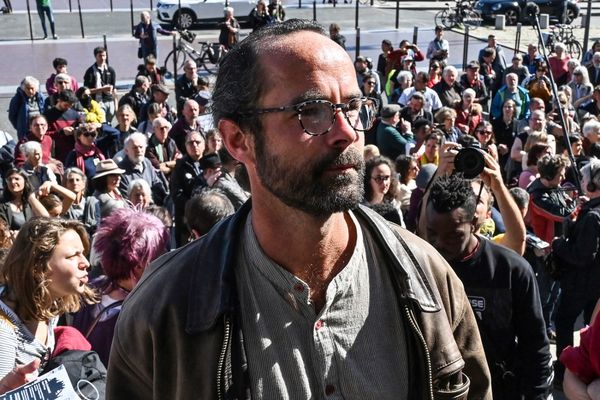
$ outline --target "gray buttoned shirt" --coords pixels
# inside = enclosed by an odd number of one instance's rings
[[[264,254],[253,231],[250,214],[246,223],[236,278],[241,305],[243,330],[249,366],[252,395],[256,399],[407,399],[408,383],[406,340],[397,300],[386,268],[382,263],[372,239],[351,213],[358,234],[355,249],[348,263],[327,286],[325,307],[317,312],[310,300],[310,286],[277,264]]]

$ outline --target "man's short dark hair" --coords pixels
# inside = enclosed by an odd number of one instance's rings
[[[429,81],[429,76],[428,72],[424,71],[419,71],[418,73],[417,71],[416,79],[426,83]]]
[[[554,179],[560,170],[568,165],[568,160],[561,155],[545,155],[539,159],[537,164],[539,176],[544,179],[550,180]]]
[[[54,68],[56,69],[60,66],[67,66],[68,64],[67,60],[63,58],[58,57],[54,59],[52,63]]]
[[[217,189],[205,189],[193,197],[186,203],[185,210],[185,219],[187,227],[190,231],[194,230],[201,234],[205,234],[216,224],[230,215],[234,214],[234,208],[227,196]]]
[[[526,190],[519,187],[514,187],[509,190],[509,192],[517,205],[518,208],[523,209],[527,207],[529,203],[529,199],[530,197],[527,191]]]
[[[139,88],[143,86],[145,83],[149,82],[149,80],[146,76],[142,75],[138,75],[135,79],[135,84],[134,82],[135,87]]]
[[[430,140],[434,139],[437,141],[438,145],[441,145],[442,143],[443,131],[442,133],[439,129],[435,129],[434,131],[430,133],[426,136],[425,141],[426,142]]]
[[[282,37],[301,31],[311,31],[329,37],[327,33],[321,25],[312,21],[295,19],[291,19],[278,24],[268,25],[252,33],[226,54],[221,62],[213,94],[213,103],[212,108],[215,125],[223,118],[231,119],[251,133],[255,133],[261,130],[260,122],[257,116],[242,117],[239,112],[255,108],[263,93],[270,88],[270,84],[265,84],[263,69],[261,62],[261,52],[265,44],[276,41]]]
[[[68,89],[66,89],[59,93],[58,92],[56,96],[57,101],[63,101],[68,103],[72,105],[75,105],[78,101],[78,100],[75,94],[72,90]]]
[[[434,210],[439,213],[448,213],[456,209],[461,208],[465,211],[467,215],[475,216],[476,204],[476,196],[472,188],[470,180],[465,179],[459,175],[454,174],[447,177],[438,177],[431,185],[428,203],[432,205]]]
[[[487,57],[494,56],[496,55],[496,51],[495,49],[490,47],[486,47],[483,51],[483,57]]]
[[[106,52],[106,48],[102,47],[103,46],[99,46],[95,48],[94,48],[93,52],[94,56],[99,55],[97,54],[102,53]]]

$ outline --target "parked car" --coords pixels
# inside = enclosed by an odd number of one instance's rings
[[[224,16],[225,0],[159,0],[157,7],[157,16],[160,21],[171,24],[180,29],[188,29],[197,24],[215,24],[221,22]],[[228,0],[227,5],[234,8],[234,12],[235,18],[241,23],[246,23],[249,19],[249,15],[255,6],[256,1],[250,0]],[[181,8],[179,10],[179,4],[181,4]]]
[[[520,0],[478,0],[475,4],[475,9],[479,11],[484,20],[494,20],[496,15],[505,15],[505,20],[507,25],[515,25],[519,22],[529,22],[525,10],[526,4],[532,2],[538,5],[541,14],[548,14],[551,20],[562,22],[563,6],[564,0],[530,0],[526,1]],[[570,24],[573,20],[579,16],[580,10],[576,0],[567,0],[566,23]]]

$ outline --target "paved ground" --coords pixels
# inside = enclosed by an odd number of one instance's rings
[[[137,72],[137,41],[131,37],[131,26],[130,1],[134,8],[134,19],[137,23],[139,10],[150,8],[157,1],[144,0],[113,0],[114,13],[109,12],[110,0],[81,1],[85,38],[82,39],[79,17],[77,10],[78,0],[53,0],[59,40],[38,40],[42,36],[39,20],[34,8],[31,15],[34,41],[30,40],[29,23],[26,7],[27,1],[34,5],[34,0],[12,1],[16,12],[11,15],[0,15],[0,130],[13,131],[6,117],[8,103],[21,79],[26,75],[34,75],[43,82],[52,71],[51,60],[58,55],[69,59],[69,71],[80,80],[85,70],[93,61],[92,48],[103,44],[103,36],[106,35],[110,63],[116,70],[119,84],[124,88],[131,84]],[[445,4],[435,1],[401,1],[399,29],[395,28],[396,11],[394,2],[372,7],[360,6],[359,13],[360,35],[355,29],[356,6],[339,4],[335,9],[331,5],[315,4],[317,20],[324,25],[335,22],[341,25],[343,34],[347,37],[347,50],[353,59],[358,53],[377,60],[381,39],[389,39],[396,44],[403,39],[411,40],[417,28],[417,44],[424,50],[433,36],[433,16]],[[466,47],[467,60],[475,59],[489,32],[494,32],[501,43],[510,49],[515,49],[516,26],[499,31],[491,27],[482,27],[472,32]],[[462,66],[464,50],[464,35],[459,30],[445,35],[451,44],[450,62],[458,67]],[[285,1],[288,18],[313,18],[313,5],[305,1],[298,9],[298,1]],[[523,26],[521,32],[520,49],[524,51],[528,42],[537,40],[534,30],[529,26]],[[199,40],[216,41],[218,30],[203,28],[195,31]],[[172,38],[164,37],[159,42],[159,59],[163,59],[172,47]],[[590,40],[600,38],[600,18],[593,16]],[[576,29],[576,34],[582,41],[584,29]],[[555,399],[565,399],[557,391]],[[360,48],[356,46],[358,36],[360,36]],[[70,2],[73,11],[68,10]],[[244,29],[243,36],[249,32]]]

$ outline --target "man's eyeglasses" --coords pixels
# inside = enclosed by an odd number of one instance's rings
[[[198,140],[189,140],[191,141],[187,141],[186,144],[188,144],[199,145],[203,143],[202,141]]]
[[[350,100],[348,103],[335,104],[327,100],[311,100],[292,105],[272,108],[257,109],[239,112],[239,115],[244,117],[269,113],[280,112],[293,111],[297,114],[300,125],[307,134],[314,136],[324,135],[330,131],[335,121],[338,109],[341,109],[348,122],[355,131],[365,132],[372,128],[376,117],[378,104],[376,99],[365,97],[359,97]]]
[[[381,183],[386,182],[391,179],[391,176],[387,175],[389,176],[380,175],[380,176],[373,177],[371,178],[377,182],[377,183]]]
[[[370,85],[374,85],[377,83],[374,81],[366,81],[365,84]]]
[[[493,132],[489,130],[478,130],[477,133],[483,135],[492,135]]]

